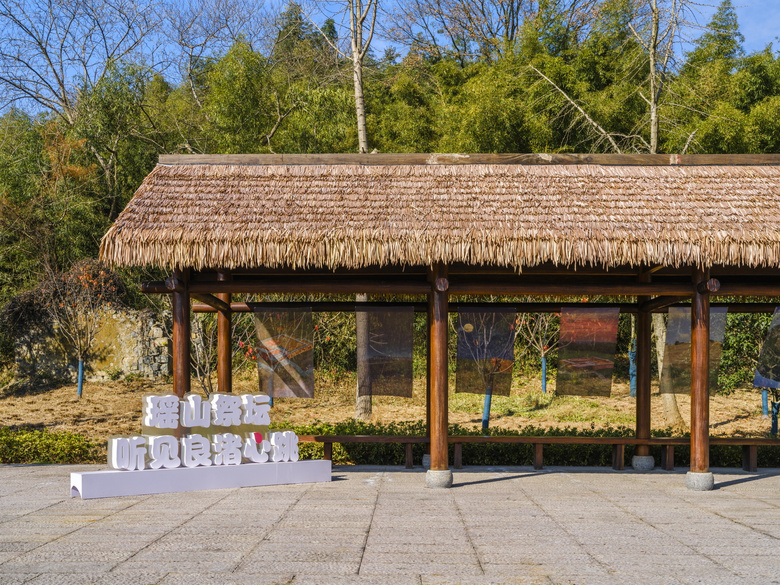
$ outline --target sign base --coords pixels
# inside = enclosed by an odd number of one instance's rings
[[[331,460],[305,460],[293,462],[282,462],[252,463],[236,465],[203,467],[129,471],[111,470],[88,472],[71,473],[71,497],[80,497],[86,499],[121,496],[144,495],[217,489],[320,482],[331,482]]]

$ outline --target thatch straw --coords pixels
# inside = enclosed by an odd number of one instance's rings
[[[113,265],[154,265],[166,268],[328,267],[337,268],[395,265],[431,265],[437,262],[524,267],[549,262],[568,267],[589,264],[610,267],[622,265],[777,266],[780,262],[780,166],[612,166],[578,165],[529,166],[515,165],[413,165],[405,166],[157,165],[103,239],[100,258]]]

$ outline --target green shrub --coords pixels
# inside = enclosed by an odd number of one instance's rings
[[[53,432],[23,428],[19,429],[4,427],[0,429],[0,463],[7,464],[34,463],[55,463],[62,464],[103,462],[98,446],[89,441],[83,436],[68,432]]]

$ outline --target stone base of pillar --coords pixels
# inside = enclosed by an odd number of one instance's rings
[[[645,456],[636,455],[632,457],[632,462],[631,464],[634,471],[641,472],[646,472],[650,471],[654,469],[655,465],[654,457],[649,455]]]
[[[430,469],[430,454],[423,454],[422,459],[422,467],[425,469]]]
[[[714,475],[710,472],[687,472],[686,477],[686,487],[691,490],[698,491],[706,491],[713,490],[714,486]]]
[[[452,470],[429,470],[426,473],[426,487],[431,488],[451,488],[453,481]]]

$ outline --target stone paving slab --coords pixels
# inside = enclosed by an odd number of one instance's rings
[[[455,471],[453,489],[426,490],[424,471],[393,467],[335,467],[333,483],[236,489],[82,501],[69,497],[69,473],[99,466],[0,466],[0,585],[275,585],[279,584],[518,585],[614,585],[632,583],[654,585],[780,584],[780,469],[752,474],[734,470],[716,470],[716,489],[710,493],[686,490],[684,472],[656,471],[644,474],[598,468],[548,468],[540,472],[525,468],[473,467]]]

